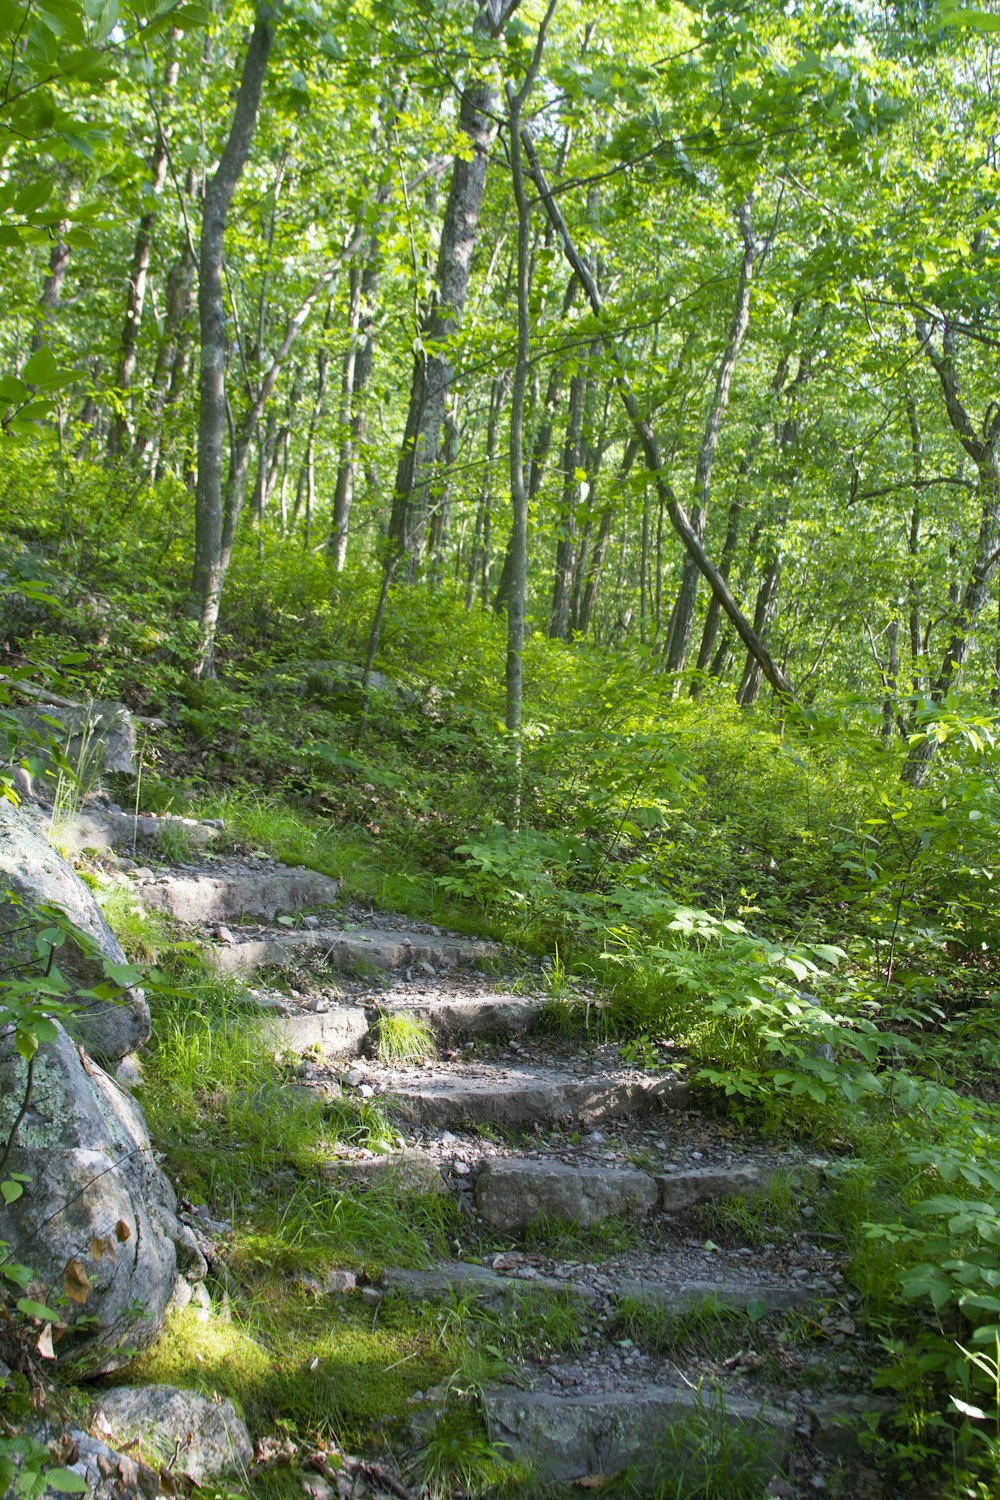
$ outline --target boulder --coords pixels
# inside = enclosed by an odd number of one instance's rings
[[[27,1066],[7,1037],[0,1044],[0,1142],[6,1143],[27,1094],[27,1108],[17,1127],[5,1174],[26,1177],[23,1195],[3,1210],[2,1229],[9,1259],[31,1268],[41,1294],[37,1300],[56,1304],[66,1328],[55,1330],[57,1359],[72,1358],[81,1373],[99,1373],[120,1367],[158,1334],[179,1268],[204,1275],[204,1262],[190,1233],[177,1222],[175,1193],[154,1158],[141,1109],[131,1095],[98,1067],[59,1026],[55,1042],[42,1044],[35,1056],[29,1093]]]
[[[247,1427],[229,1399],[207,1397],[165,1385],[119,1387],[102,1392],[91,1419],[113,1445],[130,1448],[134,1443],[147,1462],[159,1461],[199,1485],[230,1470],[243,1468],[252,1460],[252,1445]]]
[[[292,693],[298,699],[305,699],[333,712],[352,714],[360,710],[364,695],[364,668],[353,663],[333,659],[316,659],[285,664],[269,673],[269,684],[275,693]],[[385,674],[373,670],[369,680],[369,693],[378,697],[385,704],[411,705],[418,702],[418,695]]]
[[[145,1464],[115,1450],[103,1441],[53,1416],[50,1420],[29,1422],[24,1429],[23,1437],[47,1450],[42,1457],[42,1468],[68,1468],[87,1484],[87,1500],[154,1500],[162,1494],[157,1473]],[[14,1453],[15,1470],[21,1469],[25,1460],[31,1457]],[[57,1492],[51,1485],[44,1491],[47,1496]],[[13,1489],[8,1491],[5,1500],[18,1492]]]
[[[58,823],[58,840],[60,847],[75,853],[90,850],[101,852],[110,850],[120,855],[132,855],[140,845],[155,849],[167,847],[167,840],[172,840],[172,849],[187,846],[194,855],[209,848],[218,839],[218,829],[202,821],[171,814],[129,813],[116,806],[101,806],[89,804],[76,813],[60,816]]]
[[[64,859],[50,846],[38,815],[0,799],[0,896],[6,890],[10,899],[0,905],[0,973],[11,974],[35,960],[34,927],[27,915],[48,906],[60,909],[80,935],[80,941],[69,940],[56,954],[55,964],[74,989],[86,991],[106,980],[104,961],[124,965],[125,955],[91,892]],[[91,1055],[104,1064],[113,1064],[149,1040],[150,1014],[142,989],[133,986],[116,1000],[80,996],[80,1012],[66,1024]]]
[[[20,753],[42,761],[49,775],[56,773],[45,743],[49,739],[57,745],[84,788],[108,772],[134,776],[138,774],[136,754],[137,728],[135,719],[123,703],[111,701],[96,701],[88,704],[58,705],[37,702],[28,707],[10,710],[27,731],[29,741],[19,747]]]

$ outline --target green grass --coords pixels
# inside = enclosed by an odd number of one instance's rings
[[[711,1390],[698,1390],[691,1414],[666,1426],[653,1465],[651,1493],[655,1500],[762,1500],[764,1488],[776,1469],[773,1437],[769,1440],[766,1428],[736,1422],[728,1416],[722,1392]]]
[[[744,1245],[758,1247],[784,1239],[803,1223],[802,1209],[806,1196],[801,1173],[774,1172],[764,1188],[722,1200],[713,1206],[708,1217],[708,1229],[711,1234],[733,1239]]]
[[[158,965],[175,945],[166,923],[158,914],[149,911],[143,906],[140,892],[127,880],[100,877],[97,882],[95,893],[106,919],[130,962],[147,965]]]
[[[415,1466],[425,1500],[451,1500],[457,1496],[467,1496],[471,1500],[485,1500],[489,1497],[521,1492],[521,1483],[526,1477],[524,1470],[504,1457],[503,1451],[490,1443],[480,1414],[474,1403],[452,1401],[442,1412],[420,1451]]]
[[[659,1302],[628,1296],[619,1303],[608,1331],[611,1337],[629,1339],[646,1353],[671,1354],[694,1351],[718,1358],[731,1351],[734,1339],[744,1341],[752,1335],[752,1324],[745,1311],[725,1306],[708,1296],[692,1307],[679,1311]]]
[[[395,1299],[383,1298],[376,1317],[359,1297],[340,1297],[335,1305],[273,1275],[258,1275],[256,1280],[230,1286],[225,1309],[218,1302],[205,1320],[192,1308],[171,1316],[160,1340],[128,1368],[127,1379],[136,1382],[161,1382],[231,1397],[243,1411],[254,1436],[284,1428],[303,1439],[328,1438],[351,1451],[371,1446],[376,1433],[383,1441],[398,1440],[407,1423],[409,1395],[444,1380],[454,1362],[454,1349],[442,1347],[429,1320]]]
[[[391,1012],[381,1011],[377,1017],[375,1025],[375,1044],[379,1060],[386,1065],[413,1063],[436,1059],[437,1048],[432,1029],[427,1022],[408,1012]]]
[[[542,1249],[557,1258],[583,1260],[608,1258],[634,1247],[643,1242],[643,1230],[641,1225],[633,1221],[609,1218],[596,1225],[584,1228],[577,1224],[556,1219],[546,1215],[538,1218],[525,1228],[522,1238],[526,1246]]]

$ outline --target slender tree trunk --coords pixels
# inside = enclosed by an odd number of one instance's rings
[[[471,609],[477,590],[483,609],[487,608],[489,592],[491,512],[493,488],[493,471],[497,453],[500,417],[510,382],[509,373],[503,372],[493,378],[487,423],[483,479],[476,511],[474,533],[469,560],[465,602],[466,610]]]
[[[196,679],[213,673],[214,642],[225,572],[222,459],[226,422],[226,348],[222,266],[226,228],[231,202],[248,157],[256,127],[265,74],[274,34],[270,7],[260,7],[245,59],[231,129],[217,169],[206,186],[202,222],[199,274],[199,315],[201,335],[200,395],[194,563],[189,611],[199,624],[199,643],[193,670]]]
[[[461,324],[485,187],[488,157],[496,134],[497,93],[492,83],[476,79],[463,90],[459,112],[459,127],[469,140],[470,155],[455,157],[437,261],[435,302],[421,328],[421,349],[414,362],[408,416],[397,469],[389,531],[391,546],[407,555],[411,572],[419,565],[424,547],[427,517],[432,502],[441,429],[454,371],[449,342]],[[475,30],[489,30],[490,19],[487,7],[481,5]]]
[[[557,518],[557,540],[553,582],[552,601],[548,633],[550,638],[564,640],[568,638],[576,537],[575,533],[576,511],[580,487],[581,444],[584,409],[589,377],[587,370],[580,370],[571,380],[566,430],[562,454],[562,496]]]
[[[578,623],[579,632],[585,636],[590,627],[608,549],[615,506],[613,499],[603,507],[600,515],[597,533],[588,566],[582,594]],[[614,490],[623,490],[640,449],[639,439],[634,436],[629,439],[613,486]]]
[[[726,582],[708,556],[684,509],[664,476],[663,461],[655,433],[639,407],[616,345],[610,333],[604,333],[602,338],[627,415],[641,444],[645,460],[672,525],[708,582],[740,637],[758,662],[766,679],[779,696],[790,699],[794,696],[791,684],[740,609]],[[546,180],[530,137],[524,132],[524,148],[541,200],[560,237],[567,258],[577,272],[596,317],[601,319],[603,308],[598,291],[588,267],[579,254]]]
[[[976,465],[981,508],[975,558],[953,620],[951,633],[932,691],[933,701],[941,702],[960,675],[969,654],[972,628],[989,597],[991,584],[1000,556],[1000,473],[997,450],[1000,439],[1000,408],[991,402],[979,435],[961,397],[956,359],[955,329],[945,321],[941,345],[935,345],[931,328],[918,321],[916,332],[938,377],[950,422],[963,448]],[[913,747],[903,770],[903,779],[914,788],[923,784],[937,748],[937,741],[930,735]]]
[[[146,294],[147,283],[157,211],[156,202],[166,179],[169,158],[167,141],[162,125],[158,123],[156,140],[150,161],[149,190],[153,204],[142,217],[138,227],[130,266],[126,310],[121,334],[115,382],[122,400],[131,388],[136,371],[140,330]],[[163,84],[163,110],[170,108],[179,70],[179,61],[176,50],[177,33],[172,38],[173,54],[167,63]],[[109,453],[116,454],[125,449],[129,435],[128,423],[124,411],[118,410],[115,415],[109,439]]]
[[[162,439],[160,420],[165,407],[177,392],[173,384],[175,372],[184,361],[184,349],[196,303],[194,281],[195,263],[186,246],[179,260],[171,266],[166,282],[164,325],[153,373],[148,408],[139,420],[134,450],[136,457],[155,470]]]
[[[517,350],[512,382],[510,440],[510,475],[512,515],[511,584],[508,609],[505,722],[508,733],[513,737],[515,762],[514,819],[520,818],[520,742],[523,694],[523,655],[527,584],[527,537],[529,500],[524,461],[524,407],[530,359],[530,270],[529,266],[531,209],[527,194],[522,157],[521,123],[523,107],[533,87],[541,61],[546,35],[557,1],[550,0],[539,28],[531,63],[518,93],[508,84],[509,146],[512,185],[517,211]]]
[[[911,451],[915,486],[907,538],[909,570],[907,586],[908,604],[908,626],[912,691],[915,701],[923,693],[924,677],[922,668],[921,623],[922,604],[919,574],[919,560],[921,524],[921,490],[923,446],[916,404],[912,398],[908,403],[908,416],[911,438]]]
[[[732,378],[748,325],[751,287],[758,247],[754,236],[751,215],[752,198],[741,205],[737,215],[744,247],[740,265],[735,306],[727,344],[717,372],[714,392],[699,451],[695,475],[696,503],[689,523],[700,543],[704,541],[714,462],[730,392]],[[696,606],[699,566],[689,552],[684,561],[681,584],[671,618],[665,650],[667,670],[681,672],[685,665]]]

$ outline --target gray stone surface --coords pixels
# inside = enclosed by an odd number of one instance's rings
[[[432,1270],[419,1270],[388,1268],[383,1270],[380,1285],[384,1291],[393,1291],[418,1300],[435,1301],[470,1294],[491,1307],[502,1307],[511,1299],[524,1298],[538,1292],[574,1295],[589,1303],[597,1302],[598,1294],[588,1286],[543,1275],[536,1275],[529,1279],[501,1275],[486,1266],[455,1262],[442,1264]]]
[[[768,1312],[781,1312],[805,1305],[814,1299],[815,1293],[802,1284],[771,1282],[729,1282],[725,1280],[663,1279],[645,1279],[626,1276],[617,1283],[616,1294],[621,1299],[628,1298],[670,1311],[684,1312],[710,1300],[722,1308],[743,1311],[752,1303],[761,1303]]]
[[[499,1389],[486,1391],[483,1404],[491,1442],[506,1445],[513,1458],[530,1465],[534,1480],[545,1483],[574,1481],[593,1476],[614,1475],[629,1467],[640,1475],[652,1472],[668,1426],[689,1420],[703,1409],[714,1412],[708,1391],[702,1395],[685,1387],[660,1386],[572,1395]],[[762,1449],[776,1465],[788,1450],[794,1433],[793,1420],[786,1414],[737,1397],[727,1397],[722,1418],[725,1424],[752,1430]]]
[[[158,1333],[174,1285],[178,1260],[204,1273],[204,1262],[192,1237],[177,1221],[174,1192],[154,1159],[141,1110],[133,1098],[85,1055],[60,1028],[55,1043],[43,1044],[36,1056],[29,1106],[17,1130],[6,1173],[23,1173],[28,1179],[22,1197],[3,1210],[3,1235],[11,1259],[33,1268],[46,1298],[62,1295],[64,1280],[85,1294],[82,1302],[70,1301],[62,1314],[69,1327],[57,1344],[57,1355],[77,1357],[88,1374],[117,1368]],[[8,1039],[0,1052],[0,1138],[6,1140],[25,1094],[27,1067]]]
[[[404,1012],[426,1022],[444,1042],[453,1043],[480,1038],[524,1034],[538,1018],[543,1003],[531,997],[500,993],[488,993],[483,995],[427,997],[418,995],[401,1002],[389,994],[380,1006],[387,1013]]]
[[[359,928],[352,930],[327,929],[275,932],[211,949],[211,961],[223,972],[246,974],[258,968],[319,963],[331,968],[350,971],[361,965],[380,970],[391,970],[426,962],[438,970],[491,955],[495,950],[491,944],[458,938],[436,938],[425,933]]]
[[[448,1300],[454,1296],[470,1294],[492,1307],[503,1307],[512,1298],[530,1297],[536,1291],[574,1296],[592,1304],[609,1295],[618,1303],[628,1298],[671,1312],[684,1313],[710,1300],[720,1307],[742,1312],[750,1303],[760,1303],[770,1312],[781,1312],[807,1304],[815,1294],[802,1285],[725,1280],[704,1281],[683,1277],[638,1278],[629,1274],[612,1276],[613,1290],[599,1289],[582,1279],[570,1279],[533,1272],[530,1277],[500,1273],[487,1266],[448,1261],[430,1270],[386,1268],[381,1276],[381,1289],[422,1300]]]
[[[95,1406],[94,1420],[111,1442],[127,1447],[137,1440],[148,1463],[154,1454],[160,1461],[198,1484],[232,1470],[242,1469],[252,1460],[252,1444],[245,1424],[228,1398],[210,1398],[164,1385],[121,1387],[102,1391]]]
[[[258,872],[249,868],[233,874],[217,876],[205,873],[171,873],[140,884],[139,895],[143,904],[182,923],[205,924],[245,920],[272,921],[281,913],[293,914],[312,907],[330,906],[336,901],[340,887],[339,881],[308,869],[278,866]]]
[[[161,1493],[157,1471],[127,1454],[120,1453],[99,1438],[56,1418],[46,1421],[29,1421],[24,1428],[25,1435],[49,1449],[52,1464],[67,1468],[84,1480],[88,1488],[88,1500],[155,1500]],[[12,1500],[15,1490],[8,1490],[3,1500]],[[19,1455],[14,1454],[15,1469],[21,1466]],[[57,1493],[50,1487],[44,1492],[47,1497]]]
[[[37,702],[28,707],[8,710],[25,726],[30,736],[19,749],[20,754],[42,761],[51,773],[55,770],[44,741],[51,739],[77,774],[84,789],[104,772],[118,773],[133,776],[139,771],[136,756],[137,724],[127,707],[116,701],[95,701],[88,704],[58,705]]]
[[[22,904],[0,904],[0,962],[6,972],[34,958],[34,933],[26,926],[30,912],[47,905],[61,909],[82,935],[83,942],[68,941],[56,954],[56,966],[75,988],[89,989],[105,981],[104,959],[123,965],[125,956],[90,890],[48,842],[41,819],[28,809],[0,799],[0,896],[7,890]],[[150,1016],[142,989],[134,986],[117,1001],[80,997],[80,1013],[67,1023],[74,1034],[97,1060],[111,1065],[144,1043],[150,1035]]]
[[[123,811],[119,808],[90,805],[73,814],[60,818],[57,831],[60,846],[72,852],[91,850],[99,852],[112,851],[119,855],[130,855],[140,846],[157,847],[167,833],[184,840],[193,852],[200,852],[210,847],[218,838],[218,830],[197,820],[170,814],[136,814]]]
[[[380,1078],[400,1114],[427,1127],[490,1124],[513,1128],[555,1123],[566,1118],[585,1124],[638,1114],[661,1106],[684,1108],[688,1101],[688,1086],[678,1081],[605,1077],[579,1077],[528,1066],[464,1074],[456,1070],[426,1068],[419,1073],[385,1072]]]
[[[863,1457],[866,1451],[864,1440],[880,1422],[894,1410],[894,1404],[890,1399],[864,1394],[855,1395],[830,1393],[821,1400],[806,1401],[806,1410],[812,1422],[812,1442],[828,1458],[850,1462]]]
[[[494,1227],[503,1230],[520,1230],[544,1216],[589,1228],[610,1217],[645,1218],[658,1206],[658,1191],[655,1181],[648,1173],[624,1168],[576,1167],[553,1161],[501,1158],[486,1163],[477,1181],[474,1195],[479,1212]]]
[[[739,1196],[763,1189],[773,1173],[764,1167],[752,1166],[739,1167],[727,1166],[717,1168],[707,1167],[689,1171],[658,1175],[655,1179],[659,1189],[661,1209],[666,1212],[681,1212],[726,1198]]]
[[[299,1053],[315,1049],[332,1056],[358,1056],[369,1033],[367,1014],[362,1006],[337,1006],[326,1011],[316,1012],[305,1011],[268,1020],[265,1026],[277,1049]]]

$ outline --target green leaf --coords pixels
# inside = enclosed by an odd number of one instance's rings
[[[16,1304],[18,1310],[25,1315],[47,1322],[60,1322],[60,1314],[44,1304],[30,1298],[19,1298]]]
[[[60,1493],[69,1494],[85,1494],[88,1487],[86,1481],[82,1476],[67,1468],[59,1468],[46,1471],[45,1477],[49,1487]]]

